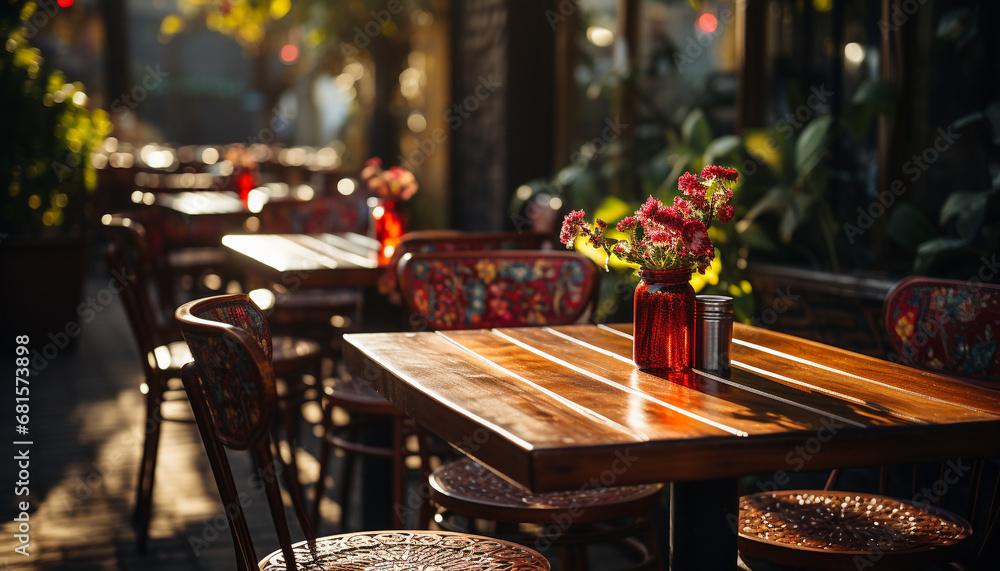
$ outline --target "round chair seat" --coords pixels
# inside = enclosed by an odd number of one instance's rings
[[[430,475],[432,501],[443,508],[459,513],[470,513],[470,506],[474,506],[475,516],[501,521],[546,524],[552,523],[554,514],[561,512],[572,512],[574,523],[588,523],[606,521],[647,513],[659,502],[662,485],[624,486],[534,494],[507,482],[482,465],[470,459],[466,458],[441,466]]]
[[[550,566],[543,556],[532,550],[513,543],[473,535],[444,532],[400,531],[377,531],[345,534],[318,538],[315,557],[305,541],[293,544],[297,568],[303,571],[354,571],[366,569],[385,569],[423,571],[452,571],[495,570],[548,571]],[[261,571],[284,571],[286,567],[283,552],[279,549],[263,559],[259,564]]]
[[[282,336],[276,336],[272,338],[273,354],[273,365],[275,374],[281,375],[285,373],[302,371],[301,370],[320,357],[321,347],[319,343],[310,339]]]
[[[366,383],[353,377],[348,380],[339,380],[325,388],[326,395],[337,405],[354,412],[393,416],[402,416],[402,412]]]
[[[972,534],[971,526],[954,514],[925,506],[919,506],[878,495],[831,491],[794,490],[761,493],[740,497],[739,551],[745,555],[788,565],[813,569],[857,569],[857,556],[879,568],[910,568],[930,565],[949,548]]]

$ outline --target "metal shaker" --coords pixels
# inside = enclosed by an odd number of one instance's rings
[[[704,372],[726,377],[730,376],[730,354],[733,326],[733,300],[730,296],[710,295],[697,295],[696,299],[695,316],[695,368]]]

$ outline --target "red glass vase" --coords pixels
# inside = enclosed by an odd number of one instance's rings
[[[639,369],[654,369],[669,372],[685,372],[690,370],[694,361],[694,312],[696,303],[694,290],[689,283],[692,273],[689,269],[667,270],[640,269],[640,283],[636,287],[634,301],[633,360]]]
[[[402,202],[383,198],[379,198],[372,202],[371,214],[374,238],[380,243],[381,247],[379,253],[379,265],[385,265],[389,261],[402,237],[408,230],[409,220]]]

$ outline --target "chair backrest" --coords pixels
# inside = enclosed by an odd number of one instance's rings
[[[410,329],[456,329],[540,325],[567,324],[577,321],[588,309],[593,310],[599,289],[599,270],[592,261],[576,252],[559,251],[506,250],[486,252],[453,252],[426,254],[411,254],[404,258],[398,270],[401,295],[413,313],[409,321]]]
[[[251,449],[259,477],[264,483],[276,531],[290,569],[295,569],[290,537],[270,447],[269,431],[275,414],[277,397],[271,358],[272,349],[269,331],[263,312],[244,294],[211,297],[186,303],[177,309],[176,318],[194,357],[194,363],[184,367],[182,375],[226,509],[232,531],[241,568],[256,569],[257,562],[227,457],[219,444],[236,449]],[[302,513],[297,515],[308,540],[316,540]]]
[[[170,339],[163,339],[162,331],[164,324],[151,288],[156,282],[145,228],[140,222],[126,214],[105,215],[103,221],[105,234],[108,240],[107,260],[115,279],[122,287],[120,293],[132,331],[140,352],[144,371],[148,375],[155,366],[154,349]]]
[[[502,232],[476,233],[448,230],[433,230],[407,233],[396,247],[378,283],[379,290],[393,301],[398,303],[397,273],[400,262],[406,254],[466,251],[486,251],[510,249],[527,250],[536,250],[552,244],[552,238],[549,234],[541,232]]]
[[[911,277],[898,282],[887,296],[885,304],[885,322],[888,336],[894,350],[905,364],[938,373],[1000,387],[1000,352],[997,345],[1000,340],[1000,285],[920,277]]]
[[[141,279],[156,292],[155,298],[150,299],[151,305],[159,311],[158,316],[169,317],[176,307],[175,298],[175,289],[169,273],[167,258],[158,209],[150,207],[140,211],[106,214],[102,219],[106,235],[110,242],[122,244],[122,240],[127,240],[134,252],[130,253],[131,259],[142,271]]]

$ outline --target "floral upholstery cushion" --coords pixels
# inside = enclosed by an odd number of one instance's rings
[[[997,349],[1000,332],[1000,286],[948,280],[933,280],[926,278],[909,278],[896,286],[886,300],[886,323],[890,341],[904,363],[933,371],[987,382],[1000,388],[1000,353]]]
[[[472,254],[459,253],[415,255],[403,262],[399,271],[403,294],[407,303],[417,314],[409,320],[413,329],[455,329],[572,323],[582,315],[592,300],[597,281],[596,267],[590,260],[571,252],[548,253],[517,251],[508,253]]]
[[[470,233],[455,231],[425,231],[407,234],[397,246],[390,261],[378,280],[378,288],[381,293],[386,295],[395,303],[400,303],[397,281],[398,264],[407,253],[425,253],[504,250],[516,249],[537,250],[551,240],[547,234],[535,232]]]

